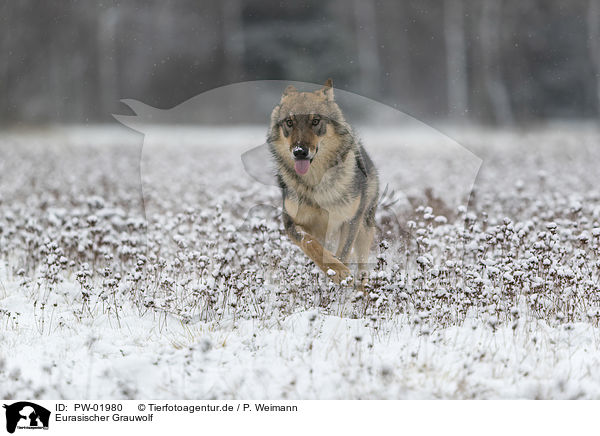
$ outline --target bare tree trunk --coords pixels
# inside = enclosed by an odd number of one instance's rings
[[[2,108],[0,109],[0,113],[5,119],[10,113],[10,106],[13,99],[11,89],[11,70],[9,66],[12,65],[12,61],[13,57],[11,52],[13,45],[13,41],[11,29],[7,23],[13,22],[14,18],[13,10],[18,7],[20,3],[5,2],[2,6],[1,12],[6,21],[2,28],[2,36],[0,40],[1,45],[0,52],[3,60],[0,64],[0,85],[4,98],[0,99],[2,102]],[[11,115],[16,116],[16,113]]]
[[[66,92],[64,88],[64,76],[62,67],[63,59],[63,54],[62,49],[64,42],[61,34],[52,28],[52,33],[56,32],[55,36],[51,41],[49,49],[50,54],[49,61],[49,68],[50,72],[49,77],[50,92],[51,98],[49,102],[44,105],[46,110],[50,117],[50,120],[54,122],[61,122],[64,116],[64,99]],[[44,118],[43,112],[40,114],[32,114],[32,116]]]
[[[240,0],[225,0],[221,2],[222,26],[222,38],[223,44],[226,79],[231,82],[240,80],[243,70],[243,59],[245,48],[244,41],[242,15],[242,5]]]
[[[596,82],[596,100],[597,114],[600,118],[600,0],[589,0],[588,6],[587,23],[590,57],[595,72]]]
[[[501,2],[494,0],[483,0],[482,7],[482,12],[480,22],[480,33],[483,63],[483,78],[486,91],[491,105],[495,120],[498,124],[512,124],[514,121],[512,110],[508,93],[501,75],[501,60],[499,54],[499,41],[500,33],[499,31]]]
[[[98,57],[99,79],[99,90],[100,108],[95,115],[109,113],[116,104],[118,100],[118,85],[117,81],[118,73],[116,45],[115,43],[118,18],[118,12],[111,7],[99,14],[98,33],[98,46],[97,53]]]
[[[360,75],[361,90],[366,94],[372,96],[377,96],[378,86],[381,79],[380,72],[380,67],[379,48],[377,38],[377,24],[375,4],[373,0],[354,0],[354,7],[356,28],[357,48],[358,60]]]
[[[446,50],[447,80],[447,94],[448,114],[450,118],[457,119],[463,118],[467,114],[468,108],[468,87],[466,47],[465,38],[463,0],[445,0],[444,7],[444,27]]]

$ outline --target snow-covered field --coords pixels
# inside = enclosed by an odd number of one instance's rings
[[[378,243],[373,252],[374,271],[365,294],[329,283],[284,235],[275,210],[266,205],[278,204],[278,188],[259,182],[244,169],[240,155],[264,140],[265,128],[163,129],[142,147],[142,137],[123,128],[74,128],[4,133],[0,143],[0,398],[11,399],[101,398],[208,399],[600,398],[600,293],[600,131],[590,126],[558,125],[523,131],[451,130],[452,136],[484,162],[473,186],[480,160],[472,159],[457,168],[457,150],[430,148],[446,140],[439,134],[394,130],[362,132],[367,148],[380,169],[383,183],[396,190],[397,204],[380,210]],[[456,198],[473,187],[474,196],[470,208],[459,207]]]

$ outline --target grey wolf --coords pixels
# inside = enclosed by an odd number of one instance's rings
[[[277,180],[282,192],[283,204],[283,223],[287,234],[320,269],[329,275],[334,282],[340,283],[350,276],[349,262],[355,259],[360,279],[357,284],[362,287],[365,278],[369,253],[375,230],[375,215],[379,193],[379,183],[376,168],[334,99],[333,84],[330,78],[321,89],[313,92],[299,92],[293,85],[286,88],[279,102],[272,111],[267,142],[277,169]]]

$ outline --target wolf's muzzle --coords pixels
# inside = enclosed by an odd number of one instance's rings
[[[307,159],[309,155],[309,149],[305,147],[299,146],[295,146],[292,151],[295,159]]]

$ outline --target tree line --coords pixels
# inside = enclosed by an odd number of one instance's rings
[[[70,0],[51,2],[23,0],[2,3],[0,21],[0,87],[1,91],[0,114],[3,123],[106,122],[120,109],[119,98],[135,98],[160,108],[169,108],[203,91],[238,81],[273,79],[294,80],[319,83],[332,76],[335,86],[387,103],[418,116],[505,125],[549,119],[591,119],[600,116],[600,0],[409,0],[397,1],[369,0],[293,1],[239,0],[117,1],[89,2]]]

